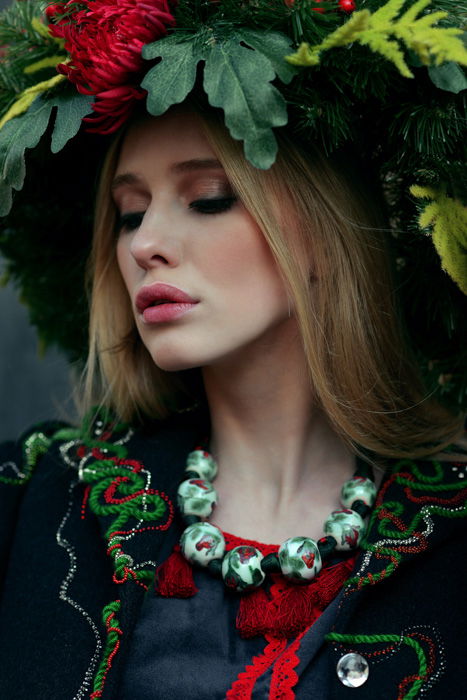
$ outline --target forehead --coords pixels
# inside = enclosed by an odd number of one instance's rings
[[[194,112],[174,110],[160,117],[148,117],[132,125],[125,136],[123,141],[117,166],[117,173],[138,171],[142,169],[163,169],[176,162],[198,159],[203,160],[215,159],[215,154],[206,137],[201,120]]]

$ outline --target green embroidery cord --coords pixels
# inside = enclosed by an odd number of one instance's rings
[[[334,633],[328,633],[325,638],[328,641],[341,643],[346,645],[369,644],[375,644],[389,642],[402,643],[412,648],[416,655],[419,663],[418,674],[420,678],[415,681],[409,691],[398,700],[412,700],[417,697],[418,693],[425,681],[427,676],[427,663],[426,656],[419,642],[405,635],[388,634],[376,635],[357,635]]]
[[[104,684],[106,677],[112,663],[113,658],[117,652],[120,644],[119,639],[122,633],[119,621],[115,615],[120,612],[121,605],[121,600],[116,600],[105,606],[102,613],[102,619],[107,631],[107,638],[103,656],[100,664],[94,679],[93,691],[90,696],[91,700],[101,697]]]
[[[403,531],[393,528],[390,517],[380,519],[379,514],[382,509],[391,511],[393,516],[401,516],[404,511],[402,504],[398,501],[384,501],[381,505],[377,506],[370,517],[369,530],[376,527],[381,537],[399,540],[412,536],[419,526],[420,522],[426,518],[435,515],[451,519],[467,517],[467,503],[463,502],[462,506],[451,508],[447,505],[434,503],[423,505]],[[467,480],[458,481],[454,483],[432,483],[443,480],[444,474],[440,461],[434,461],[435,476],[424,475],[413,460],[400,460],[393,466],[396,471],[394,475],[395,483],[413,490],[422,490],[428,493],[441,495],[445,492],[467,488]],[[390,546],[381,547],[376,544],[370,544],[364,539],[361,544],[362,548],[373,553],[387,556],[390,560],[386,567],[380,572],[365,576],[358,575],[350,578],[344,583],[348,587],[356,585],[360,588],[367,585],[372,585],[383,579],[392,575],[399,565],[403,555]],[[409,469],[419,481],[413,481],[398,473],[402,469]]]
[[[23,442],[22,447],[24,464],[22,464],[23,470],[23,474],[17,478],[4,477],[0,474],[0,482],[12,485],[19,485],[24,484],[29,481],[37,464],[38,459],[47,452],[53,441],[57,438],[55,434],[50,437],[46,435],[44,431],[36,430],[27,437]]]

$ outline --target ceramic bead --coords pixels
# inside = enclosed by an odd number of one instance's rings
[[[259,550],[252,546],[237,546],[225,555],[222,564],[222,576],[226,586],[238,592],[243,592],[260,586],[265,579],[265,575],[261,568],[261,563],[263,556]]]
[[[298,582],[304,582],[311,581],[322,568],[322,562],[320,553],[316,542],[312,538],[298,537],[294,537],[283,542],[279,549],[278,553],[281,570],[283,575],[292,580]]]
[[[207,566],[212,559],[221,559],[225,552],[225,541],[222,532],[216,527],[209,523],[201,522],[192,525],[186,528],[181,536],[180,543],[181,550],[186,559],[192,563],[203,566]]]
[[[348,551],[357,547],[365,531],[364,521],[360,515],[351,509],[335,510],[330,514],[324,524],[324,533],[335,538],[337,543],[336,549],[340,551]]]
[[[372,507],[376,498],[376,488],[374,482],[370,479],[356,476],[358,477],[353,477],[344,483],[341,490],[341,503],[344,508],[351,508],[352,504],[357,500],[360,500],[370,507]]]
[[[213,457],[208,452],[198,449],[189,453],[186,464],[186,471],[193,471],[197,473],[200,478],[210,481],[214,480],[217,474],[217,464]]]
[[[193,478],[184,481],[179,485],[178,492],[178,505],[183,515],[195,515],[201,517],[209,517],[217,501],[217,494],[212,484],[206,480]]]

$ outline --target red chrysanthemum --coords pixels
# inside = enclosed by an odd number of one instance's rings
[[[51,34],[65,40],[65,47],[70,55],[70,63],[58,65],[58,70],[74,83],[80,93],[97,96],[93,108],[98,116],[91,118],[93,125],[92,132],[111,133],[127,120],[136,102],[147,94],[139,86],[144,61],[141,56],[142,46],[166,35],[168,27],[173,26],[175,21],[169,10],[169,0],[85,0],[81,2],[72,1],[50,5],[47,10]]]

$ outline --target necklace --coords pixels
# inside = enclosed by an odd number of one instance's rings
[[[227,587],[238,592],[244,592],[261,586],[267,574],[281,573],[287,578],[298,583],[306,583],[312,580],[322,568],[322,562],[331,556],[334,551],[349,551],[358,548],[366,529],[364,520],[373,506],[376,496],[376,488],[372,478],[372,468],[357,457],[357,467],[353,477],[345,482],[341,488],[340,501],[343,509],[332,511],[323,525],[324,536],[317,541],[308,537],[292,537],[283,542],[276,553],[265,556],[254,546],[246,545],[238,546],[226,553],[225,539],[221,530],[207,521],[217,503],[217,494],[212,482],[217,474],[217,463],[207,451],[198,448],[188,454],[184,478],[178,488],[178,504],[186,527],[180,539],[180,548],[183,555],[190,563],[207,568],[214,575],[222,578]]]

